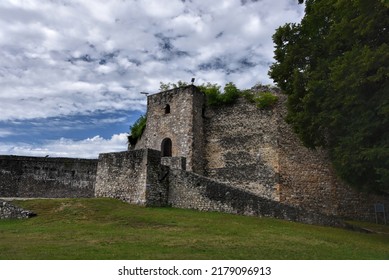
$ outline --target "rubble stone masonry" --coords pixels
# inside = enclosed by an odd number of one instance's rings
[[[98,160],[66,159],[0,156],[0,197],[112,197],[134,204],[149,206],[170,206],[208,211],[220,211],[248,215],[269,216],[310,223],[338,225],[335,217],[371,221],[375,221],[374,203],[383,203],[389,217],[389,196],[361,193],[349,187],[336,176],[326,152],[322,150],[311,150],[305,147],[285,121],[286,111],[286,97],[275,89],[258,87],[252,90],[271,91],[279,97],[277,104],[271,108],[261,109],[241,96],[234,105],[205,106],[205,97],[195,86],[191,85],[148,96],[147,124],[141,139],[128,151],[116,153],[101,154]]]
[[[161,156],[159,151],[147,149],[130,151],[114,153],[100,154],[96,182],[96,188],[95,193],[96,197],[110,197],[122,200],[132,204],[148,206],[167,206],[167,181],[168,167],[161,165]]]
[[[94,197],[94,188],[97,164],[97,160],[89,159],[57,158],[53,158],[13,156],[0,156],[0,197],[40,197],[44,198],[77,197]]]
[[[172,143],[172,151],[171,156],[176,157],[186,157],[186,169],[201,174],[204,168],[203,159],[203,119],[202,115],[204,103],[204,96],[194,85],[181,88],[174,89],[148,96],[147,113],[147,121],[146,128],[140,140],[136,145],[135,149],[147,148],[157,150],[162,150],[162,144],[165,139],[170,139]]]

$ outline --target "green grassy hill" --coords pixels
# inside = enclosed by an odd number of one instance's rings
[[[0,259],[389,259],[389,226],[382,226],[378,228],[382,233],[368,234],[336,228],[314,226],[267,218],[249,217],[219,213],[208,213],[169,208],[146,208],[134,206],[112,199],[57,199],[53,200],[37,200],[19,201],[15,203],[38,214],[38,216],[27,220],[0,220]]]

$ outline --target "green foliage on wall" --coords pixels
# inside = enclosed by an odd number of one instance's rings
[[[287,24],[279,28],[273,36],[273,40],[276,46],[275,53],[276,62],[271,66],[270,75],[278,85],[288,96],[288,114],[287,119],[307,147],[324,147],[328,149],[337,172],[348,183],[362,190],[389,192],[389,43],[389,6],[388,1],[376,0],[329,0],[323,1],[305,0],[305,15],[300,24]]]
[[[131,145],[135,145],[138,140],[142,135],[145,128],[146,127],[147,117],[146,115],[143,115],[138,118],[138,119],[134,124],[130,126],[130,135],[128,136],[128,140]]]
[[[162,91],[166,91],[171,89],[176,88],[187,86],[189,85],[189,84],[180,80],[176,83],[165,83],[161,81],[159,90]]]
[[[258,108],[263,109],[271,108],[272,107],[277,103],[278,99],[278,97],[270,92],[260,92],[256,94],[258,96],[254,97],[254,100]]]
[[[222,93],[220,89],[221,87],[222,86],[215,84],[210,84],[212,83],[204,84],[197,87],[206,95],[207,105],[212,106],[218,106],[222,105],[233,104],[239,96],[241,92],[237,88],[234,83],[230,82],[225,85],[224,90]]]
[[[224,86],[223,93],[221,90],[221,86],[217,84],[213,84],[208,82],[207,84],[198,85],[197,87],[206,95],[207,101],[207,105],[212,106],[217,106],[227,104],[233,104],[240,94],[240,90],[232,82],[228,83]],[[189,84],[180,80],[176,83],[166,83],[160,82],[160,91],[164,91],[185,86]]]
[[[245,97],[248,101],[256,104],[258,108],[262,109],[266,109],[271,108],[277,103],[278,97],[269,91],[263,92],[254,92],[251,90],[239,90],[234,83],[230,82],[225,85],[222,93],[221,86],[216,83],[214,84],[208,82],[207,84],[202,84],[197,86],[201,92],[205,93],[206,99],[206,105],[215,107],[234,104],[239,97]],[[160,82],[160,90],[164,91],[185,86],[188,86],[188,84],[179,80],[177,83],[166,83]],[[256,86],[259,86],[263,87],[260,84]],[[265,87],[269,88],[269,86],[263,86]]]
[[[272,93],[269,86],[263,86],[259,84],[258,86],[263,87],[268,89],[264,91],[262,91],[244,90],[240,92],[241,97],[242,96],[251,103],[256,104],[258,108],[263,109],[270,109],[274,107],[278,101],[279,100],[278,96]]]

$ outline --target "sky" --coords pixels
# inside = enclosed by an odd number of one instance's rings
[[[84,0],[0,0],[0,154],[9,155],[97,158],[99,153],[123,151],[127,149],[127,137],[130,125],[146,111],[146,97],[139,92],[157,93],[161,82],[167,83],[181,81],[189,82],[196,77],[195,85],[210,82],[222,85],[232,81],[241,89],[250,88],[258,83],[273,84],[267,73],[273,61],[274,46],[272,36],[278,27],[290,22],[300,22],[304,7],[296,0]]]

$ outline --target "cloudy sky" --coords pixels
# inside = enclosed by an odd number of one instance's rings
[[[268,84],[272,82],[267,75],[268,69],[273,60],[273,45],[271,37],[277,27],[288,22],[300,22],[304,6],[298,4],[296,0],[67,0],[0,0],[0,154],[97,158],[99,153],[125,150],[129,127],[145,110],[146,100],[141,91],[153,93],[158,92],[160,82],[190,81],[193,76],[198,84],[208,82],[222,84],[233,81],[240,89],[249,88],[258,83]]]

